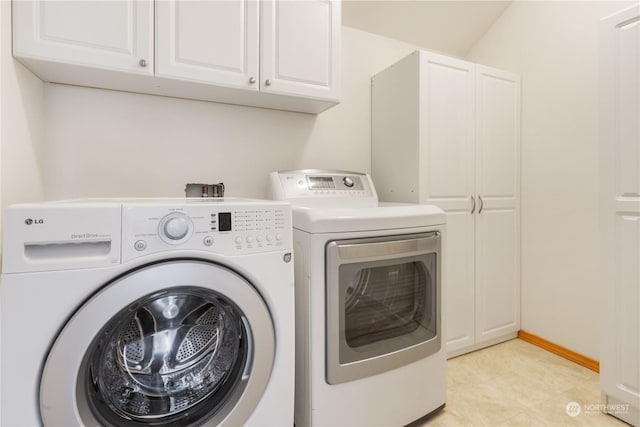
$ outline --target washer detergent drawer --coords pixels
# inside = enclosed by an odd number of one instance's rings
[[[441,238],[438,232],[367,239],[358,239],[330,242],[326,248],[327,270],[326,294],[327,298],[327,383],[335,384],[369,376],[402,366],[437,352],[441,346],[441,313],[440,268]]]
[[[120,228],[121,214],[120,204],[112,203],[104,203],[100,206],[89,204],[83,205],[49,204],[45,210],[37,205],[15,205],[8,208],[6,218],[3,251],[3,273],[33,272],[106,267],[120,262],[120,252],[121,232]]]

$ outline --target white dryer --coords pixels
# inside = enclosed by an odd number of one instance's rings
[[[444,294],[442,260],[446,216],[439,208],[430,205],[379,204],[373,183],[367,174],[351,172],[306,170],[271,173],[270,178],[271,198],[290,201],[293,206],[296,300],[296,377],[295,422],[297,426],[402,426],[429,415],[445,406],[446,395],[446,365],[441,308]]]
[[[15,205],[6,213],[1,294],[1,424],[8,426],[79,426],[246,425],[285,426],[293,424],[294,296],[290,207],[286,202],[228,199],[92,200]]]

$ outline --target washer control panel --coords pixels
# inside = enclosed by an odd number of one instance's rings
[[[237,255],[291,249],[291,213],[289,205],[285,203],[262,201],[227,203],[222,199],[214,202],[203,199],[197,199],[180,205],[164,206],[131,203],[123,205],[122,216],[122,255],[124,260],[159,252],[178,249],[203,250],[229,255]]]

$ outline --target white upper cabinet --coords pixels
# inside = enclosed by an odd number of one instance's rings
[[[13,1],[14,53],[17,57],[29,57],[37,60],[54,61],[95,67],[131,73],[153,75],[153,3],[149,1],[123,0],[119,1]]]
[[[156,2],[156,61],[155,72],[158,77],[181,79],[258,90],[259,68],[259,3],[254,0],[222,0],[218,1],[160,0]]]
[[[283,1],[266,0],[262,2],[262,53],[261,57],[262,67],[261,89],[273,93],[294,93],[302,96],[315,97],[338,100],[340,95],[339,67],[340,63],[340,32],[336,30],[341,27],[341,6],[339,2],[328,0]]]
[[[313,113],[318,113],[338,103],[340,96],[340,53],[341,33],[340,0],[111,0],[107,1],[85,0],[64,1],[54,0],[14,0],[13,22],[14,56],[45,81],[195,99]]]

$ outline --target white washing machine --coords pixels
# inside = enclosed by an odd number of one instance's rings
[[[296,377],[295,422],[296,426],[402,426],[431,414],[445,406],[446,395],[446,365],[441,308],[444,294],[442,260],[446,215],[437,207],[426,205],[379,204],[373,183],[368,175],[351,172],[306,170],[272,173],[270,177],[271,198],[290,201],[293,206],[296,300]]]
[[[6,213],[1,294],[1,424],[7,426],[63,426],[86,425],[121,426],[167,425],[284,426],[293,425],[294,369],[294,293],[290,207],[286,202],[228,199],[92,200],[15,205]]]

